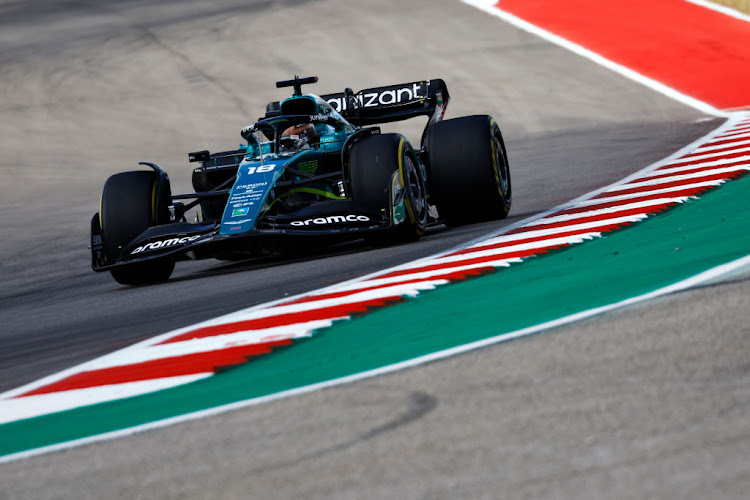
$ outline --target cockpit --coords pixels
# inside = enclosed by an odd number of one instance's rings
[[[242,130],[242,135],[248,142],[248,155],[273,154],[287,156],[309,149],[317,149],[326,152],[335,152],[340,150],[349,134],[356,129],[326,102],[319,97],[311,94],[289,97],[281,102],[278,115],[260,121]]]

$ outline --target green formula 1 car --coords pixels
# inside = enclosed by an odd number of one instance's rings
[[[277,83],[277,87],[293,87],[292,97],[268,104],[265,117],[241,130],[245,144],[235,150],[211,153],[207,150],[189,153],[189,161],[199,163],[191,175],[195,193],[172,195],[168,174],[155,163],[141,162],[150,169],[130,171],[111,176],[104,185],[100,211],[91,220],[92,267],[96,271],[110,271],[117,282],[124,284],[145,284],[168,280],[178,260],[211,258],[234,259],[265,255],[288,248],[327,244],[360,238],[377,245],[417,240],[428,225],[444,223],[450,225],[505,218],[511,208],[511,180],[505,145],[498,125],[491,116],[479,115],[442,120],[449,100],[448,88],[440,79],[324,95],[302,94],[302,86],[317,82],[317,77],[297,78]],[[418,148],[400,134],[382,133],[377,125],[418,116],[428,117]],[[195,222],[187,222],[185,215],[189,209],[196,209]]]

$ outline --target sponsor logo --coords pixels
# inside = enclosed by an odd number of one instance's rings
[[[178,238],[174,238],[158,241],[152,242],[141,246],[133,250],[130,254],[136,254],[141,252],[155,250],[170,247],[175,245],[184,244],[198,239],[202,235],[195,235],[193,236],[189,236]]]
[[[257,189],[257,188],[266,186],[269,183],[265,182],[259,182],[255,183],[252,183],[236,185],[232,188],[236,190],[242,189],[246,190],[253,189]]]
[[[310,118],[311,121],[326,122],[328,121],[329,117],[326,115],[321,114],[317,114],[315,115],[311,115]]]
[[[370,217],[363,215],[358,215],[351,214],[347,215],[342,215],[323,217],[311,219],[292,221],[290,224],[294,226],[322,225],[329,224],[334,224],[352,222],[366,222],[370,221]]]
[[[418,82],[404,87],[396,88],[392,88],[378,92],[371,92],[359,93],[355,97],[358,101],[360,107],[366,108],[399,104],[423,98],[426,96],[423,90],[423,82]],[[327,99],[329,105],[338,112],[343,111],[347,109],[347,103],[344,97]]]
[[[232,212],[232,216],[243,216],[247,215],[249,211],[249,207],[244,207],[240,208],[234,208]]]

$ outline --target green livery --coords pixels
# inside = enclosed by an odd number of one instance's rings
[[[443,80],[431,80],[322,95],[302,94],[302,86],[317,82],[317,76],[277,82],[278,88],[293,87],[292,97],[268,103],[264,117],[240,130],[245,142],[238,149],[214,153],[204,150],[188,154],[190,162],[198,163],[191,176],[195,193],[173,195],[166,171],[154,163],[143,162],[150,170],[126,171],[108,178],[103,191],[100,211],[91,220],[92,269],[110,272],[120,284],[144,284],[167,280],[177,260],[210,258],[243,259],[299,248],[360,238],[376,245],[418,240],[428,225],[454,225],[506,217],[511,205],[510,171],[504,142],[497,122],[486,114],[443,120],[450,96]],[[427,120],[417,147],[401,134],[383,133],[377,125],[422,116]]]

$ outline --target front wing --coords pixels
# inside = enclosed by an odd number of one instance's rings
[[[104,252],[102,241],[103,235],[100,226],[98,213],[93,217],[91,227],[92,268],[96,271],[106,271],[120,267],[149,261],[218,258],[229,255],[249,258],[263,255],[284,239],[287,244],[304,246],[312,238],[332,243],[360,238],[366,233],[387,230],[391,227],[391,217],[358,208],[354,210],[343,207],[319,207],[314,205],[294,213],[261,219],[254,229],[238,234],[220,234],[220,222],[215,222],[207,224],[180,222],[151,227],[142,233],[123,249],[120,257],[113,262],[109,262]]]

